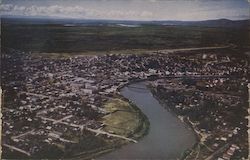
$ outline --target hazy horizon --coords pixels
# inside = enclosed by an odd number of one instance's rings
[[[51,20],[64,20],[73,21],[77,20],[82,21],[111,21],[132,22],[166,22],[192,22],[213,21],[220,20],[237,21],[245,21],[250,20],[250,18],[244,19],[239,19],[235,20],[224,18],[211,19],[201,20],[133,20],[111,19],[97,19],[79,18],[69,18],[65,17],[47,16],[28,16],[10,15],[2,15],[2,18],[11,19],[35,19],[40,20],[38,19]]]
[[[167,20],[174,21],[197,21],[219,19],[240,20],[249,19],[249,2],[246,0],[221,0],[217,1],[213,0],[209,1],[201,0],[175,0],[177,1],[169,0],[165,1],[161,0],[130,0],[126,1],[116,0],[82,0],[84,1],[76,0],[69,1],[63,0],[53,0],[55,1],[47,0],[42,1],[34,0],[3,0],[0,6],[1,16],[20,16],[33,17],[66,18],[81,19],[114,20],[123,20],[146,21],[163,21]]]

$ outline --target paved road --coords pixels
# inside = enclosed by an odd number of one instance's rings
[[[87,130],[98,134],[102,134],[113,137],[119,138],[130,141],[136,143],[137,143],[137,141],[133,139],[118,135],[109,133],[104,131],[98,130],[93,129],[86,127]]]
[[[93,129],[86,127],[87,124],[83,125],[79,125],[65,122],[61,122],[63,121],[53,119],[40,116],[38,116],[44,120],[51,121],[54,123],[58,123],[67,125],[73,127],[80,128],[82,130],[84,128],[89,131],[92,132],[96,133],[97,134],[101,134],[106,135],[112,137],[120,138],[126,140],[136,143],[137,143],[137,141],[133,139],[125,137],[125,136],[118,135],[109,133],[104,131]],[[66,117],[64,118],[63,119],[67,118]],[[68,117],[70,116],[66,116]]]
[[[220,49],[228,48],[231,46],[223,46],[217,47],[213,46],[215,47],[203,47],[191,48],[187,48],[173,49],[159,50],[155,52],[160,53],[167,53],[165,54],[169,53],[172,53],[180,51],[192,51],[201,50],[205,50]]]
[[[54,121],[53,124],[55,124],[63,121],[64,120],[68,119],[74,116],[72,115],[68,115],[70,116],[67,116],[58,120]]]
[[[51,98],[51,97],[46,95],[33,93],[25,92],[20,92],[20,94],[24,94],[38,97],[43,98]]]
[[[229,147],[230,144],[228,143],[226,144],[219,149],[215,152],[213,153],[204,160],[209,160],[213,159],[214,156],[222,152],[228,147]]]
[[[15,150],[24,154],[30,156],[30,153],[21,149],[7,144],[3,144],[3,146],[7,147],[13,150]]]
[[[50,110],[52,109],[55,110],[59,108],[63,108],[61,106],[57,106],[53,108],[44,109],[38,112],[37,111],[37,115],[39,115],[45,113]]]
[[[33,128],[33,130],[26,132],[22,134],[16,136],[12,136],[11,139],[16,139],[24,136],[28,134],[34,133],[35,130]]]
[[[57,123],[64,124],[69,126],[78,128],[82,128],[82,125],[79,125],[65,122],[60,121],[53,119],[40,116],[39,117],[44,120],[54,122],[52,123]]]
[[[197,154],[195,158],[195,160],[197,160],[199,156],[200,152],[200,144],[198,144],[198,149]]]

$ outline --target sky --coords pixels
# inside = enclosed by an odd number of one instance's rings
[[[1,15],[35,16],[39,17],[44,16],[64,18],[97,19],[127,20],[171,20],[194,21],[214,19],[220,19],[224,18],[233,20],[248,19],[250,18],[250,0],[2,0],[0,7],[0,11]]]

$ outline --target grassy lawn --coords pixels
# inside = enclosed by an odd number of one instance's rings
[[[111,113],[103,117],[103,120],[106,125],[104,128],[104,130],[109,132],[121,135],[127,136],[132,133],[137,129],[141,122],[140,123],[140,118],[137,111],[127,102],[120,99],[112,99],[105,105],[105,109]]]

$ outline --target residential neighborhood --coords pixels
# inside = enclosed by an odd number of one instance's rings
[[[221,53],[217,50],[201,51],[183,51],[176,53],[154,53],[118,55],[114,54],[64,57],[60,58],[53,58],[25,53],[11,48],[8,53],[3,54],[2,75],[3,103],[2,112],[3,129],[2,136],[3,156],[16,155],[21,155],[25,157],[40,157],[50,149],[54,150],[54,156],[67,156],[68,148],[80,143],[79,137],[84,138],[90,136],[94,137],[100,144],[104,143],[103,139],[119,139],[133,143],[137,143],[136,139],[117,134],[112,131],[103,129],[107,126],[101,119],[110,113],[105,107],[105,103],[120,96],[120,89],[126,85],[138,81],[148,81],[153,94],[164,104],[166,108],[171,110],[182,120],[191,126],[198,137],[198,144],[187,153],[186,159],[212,158],[225,159],[245,159],[248,155],[247,127],[248,91],[247,87],[250,72],[249,60],[231,54]]]

